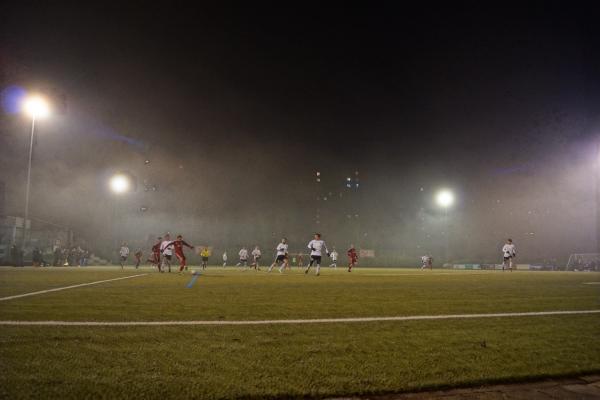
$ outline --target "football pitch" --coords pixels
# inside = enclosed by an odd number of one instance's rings
[[[194,280],[191,274],[160,274],[146,267],[138,270],[107,267],[89,268],[0,268],[0,398],[277,398],[326,397],[397,392],[575,375],[600,372],[600,273],[469,271],[361,268],[349,273],[342,269],[323,268],[319,277],[294,268],[284,273],[210,267]]]

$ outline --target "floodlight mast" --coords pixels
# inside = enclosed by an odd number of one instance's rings
[[[26,187],[25,206],[23,227],[21,247],[21,254],[24,255],[26,240],[27,236],[26,232],[27,228],[27,222],[29,218],[30,189],[31,181],[32,160],[34,139],[36,123],[36,119],[48,117],[50,113],[50,107],[47,101],[42,97],[38,95],[34,95],[26,98],[22,105],[22,109],[31,119],[31,125],[29,151]]]
[[[449,234],[448,211],[454,203],[455,198],[453,192],[448,189],[441,189],[437,194],[435,199],[437,204],[444,210],[444,228],[445,240],[444,259],[449,262]]]

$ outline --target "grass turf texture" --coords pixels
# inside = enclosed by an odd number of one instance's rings
[[[159,398],[241,398],[323,396],[401,391],[594,372],[600,371],[600,314],[460,320],[345,323],[317,325],[145,327],[54,327],[0,326],[0,396],[6,398],[52,397]],[[600,280],[600,274],[588,273],[475,271],[471,272],[365,269],[349,272],[324,268],[320,277],[306,276],[297,270],[283,274],[210,268],[190,290],[185,287],[191,275],[157,274],[0,302],[0,320],[141,321],[183,320],[241,320],[357,317],[600,309],[600,286],[583,283]],[[0,269],[0,297],[146,272],[151,270],[80,269],[25,269]]]

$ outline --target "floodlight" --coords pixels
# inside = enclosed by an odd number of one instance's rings
[[[112,191],[118,194],[123,193],[129,190],[130,186],[130,180],[126,175],[122,174],[115,174],[110,180],[110,187]]]
[[[436,201],[438,205],[444,208],[447,208],[451,206],[454,202],[454,196],[452,192],[446,189],[439,191],[437,195],[436,196]]]
[[[50,107],[47,101],[43,97],[35,95],[37,96],[31,96],[26,98],[23,103],[23,109],[30,117],[35,119],[47,117],[50,113]]]

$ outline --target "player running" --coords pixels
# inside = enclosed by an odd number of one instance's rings
[[[432,259],[432,257],[428,255],[425,255],[421,257],[422,265],[421,270],[427,269],[428,268],[432,270],[433,257]]]
[[[152,254],[151,258],[150,258],[146,261],[149,262],[157,267],[159,272],[161,271],[160,258],[160,246],[162,241],[162,237],[158,237],[156,242],[152,247]]]
[[[330,254],[325,243],[321,238],[321,234],[315,232],[314,239],[310,241],[307,247],[311,250],[310,256],[311,256],[310,262],[308,266],[305,270],[305,274],[309,274],[308,273],[313,264],[316,264],[316,268],[315,275],[318,276],[320,275],[320,267],[322,255],[323,248],[328,257]]]
[[[120,259],[120,263],[121,269],[124,269],[124,266],[126,262],[130,252],[129,248],[127,246],[126,242],[123,242],[119,251]]]
[[[210,254],[209,248],[205,247],[201,250],[200,254],[202,261],[201,265],[203,270],[205,270],[207,266],[208,261]]]
[[[175,252],[175,254],[180,263],[179,272],[181,274],[185,268],[187,271],[186,259],[185,255],[183,251],[183,247],[186,246],[191,249],[194,249],[194,247],[183,240],[182,234],[176,236],[176,240],[169,243],[166,247],[172,246]],[[170,263],[169,265],[169,273],[170,271]]]
[[[242,247],[238,254],[239,256],[239,262],[235,265],[238,266],[242,266],[247,267],[248,257],[248,250],[244,247]]]
[[[170,234],[167,233],[164,237],[163,241],[161,243],[160,248],[160,252],[162,256],[162,264],[160,268],[159,267],[160,272],[164,272],[164,268],[161,268],[167,265],[169,274],[171,271],[171,263],[173,251],[173,247],[171,239]]]
[[[332,267],[335,269],[337,269],[337,265],[338,253],[334,247],[331,252],[330,255],[332,262],[332,264],[330,264],[330,267]]]
[[[349,259],[349,260],[348,272],[351,272],[353,267],[357,264],[358,259],[358,255],[356,250],[353,244],[351,244],[350,249],[347,250],[347,255]]]
[[[255,247],[251,253],[251,254],[253,258],[253,262],[250,267],[254,267],[255,270],[260,270],[259,265],[259,261],[262,255],[261,251],[258,246],[255,246]]]
[[[267,271],[270,273],[275,265],[279,265],[279,272],[283,274],[283,269],[287,266],[289,269],[288,260],[289,260],[288,253],[288,246],[286,238],[282,238],[280,243],[276,246],[276,258]]]
[[[143,254],[141,249],[137,249],[134,255],[136,261],[135,268],[138,269],[141,263],[141,261]]]
[[[503,259],[502,270],[504,271],[507,266],[511,273],[513,269],[513,260],[516,256],[516,248],[513,243],[512,239],[508,238],[506,243],[502,249],[503,255]]]
[[[228,257],[227,255],[227,251],[225,251],[222,256],[223,266],[223,268],[225,268],[227,264]]]

